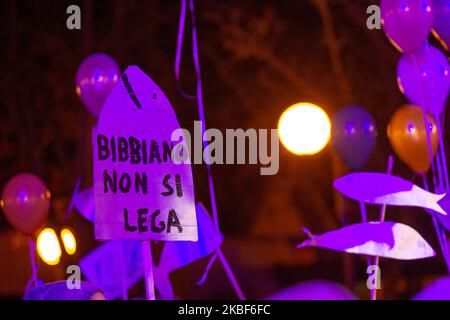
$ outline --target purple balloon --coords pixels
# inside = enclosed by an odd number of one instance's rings
[[[430,0],[381,0],[381,14],[383,27],[385,32],[391,41],[401,52],[410,53],[418,49],[427,38],[432,27],[434,15],[433,8]]]
[[[120,77],[120,70],[113,58],[106,54],[102,53],[97,53],[89,56],[83,60],[78,69],[76,77],[76,90],[82,101],[94,117],[98,117],[105,101],[109,94],[117,83]]]
[[[444,110],[449,91],[450,83],[450,68],[446,56],[438,49],[428,44],[426,44],[415,53],[403,55],[398,64],[397,71],[397,79],[400,90],[412,103],[425,108],[427,112],[437,116]]]
[[[450,0],[432,0],[435,17],[433,27],[434,33],[445,47],[447,51],[450,50]]]

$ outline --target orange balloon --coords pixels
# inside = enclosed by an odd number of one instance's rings
[[[407,105],[398,109],[393,115],[388,125],[387,133],[392,147],[399,158],[409,166],[414,172],[421,173],[427,172],[430,166],[430,160],[427,136],[424,124],[422,110],[421,108],[413,105]],[[433,159],[436,153],[438,145],[438,134],[435,120],[431,115],[427,114],[427,126],[431,144]]]
[[[3,189],[1,201],[1,206],[7,219],[10,224],[20,231],[26,234],[32,234],[44,221],[48,215],[50,204],[50,193],[41,179],[31,174],[25,173],[21,173],[11,178]]]

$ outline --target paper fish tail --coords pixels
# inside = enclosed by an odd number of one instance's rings
[[[297,249],[306,248],[304,247],[309,247],[313,246],[313,244],[312,240],[306,240],[302,242],[296,246]]]
[[[447,215],[447,213],[450,209],[450,198],[449,200],[447,194],[441,194],[439,195],[437,194],[435,195],[436,199],[435,205],[433,208],[435,211],[445,216]]]
[[[447,194],[441,194],[443,195],[438,195],[439,199],[437,200],[436,205],[439,209],[440,210],[435,210],[438,212],[446,216],[449,211],[450,213],[450,196]]]

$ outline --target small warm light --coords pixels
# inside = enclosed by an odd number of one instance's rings
[[[56,234],[54,230],[50,228],[45,228],[39,233],[37,240],[37,247],[38,253],[42,260],[49,265],[56,265],[59,263],[61,255],[61,250],[59,242]]]
[[[278,134],[283,145],[291,152],[297,155],[312,155],[318,153],[326,146],[330,139],[331,125],[329,118],[325,112],[319,106],[309,103],[300,103],[292,106],[285,110],[281,116],[278,123]]]
[[[75,254],[77,248],[76,245],[76,240],[74,235],[69,229],[65,228],[61,230],[61,237],[64,247],[64,248],[67,253],[67,254],[71,255]]]

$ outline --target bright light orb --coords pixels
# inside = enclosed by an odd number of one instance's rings
[[[297,155],[312,155],[321,151],[329,143],[331,132],[331,125],[330,120],[326,113],[319,106],[309,103],[298,103],[285,110],[281,116],[278,123],[278,132],[282,145],[291,152]]]
[[[61,230],[61,238],[64,246],[65,252],[66,250],[67,254],[72,255],[76,253],[77,246],[75,236],[69,229],[65,228]]]
[[[45,228],[39,233],[37,240],[37,250],[39,255],[43,261],[49,265],[56,265],[59,263],[61,255],[61,250],[59,242],[57,236],[55,232],[52,228]]]

